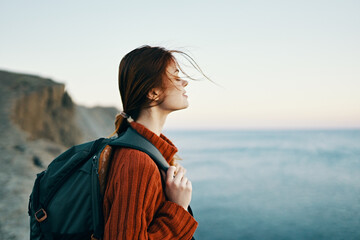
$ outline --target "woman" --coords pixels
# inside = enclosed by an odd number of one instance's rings
[[[116,117],[115,125],[117,135],[124,131],[128,127],[132,127],[154,144],[171,166],[166,173],[161,176],[159,169],[148,155],[138,150],[127,148],[116,149],[114,153],[108,176],[103,205],[105,224],[104,239],[191,239],[197,227],[198,223],[187,210],[191,200],[192,192],[191,182],[185,175],[186,170],[175,162],[174,157],[177,150],[176,146],[166,137],[161,133],[168,114],[174,111],[188,108],[188,101],[185,89],[189,82],[178,77],[180,67],[172,53],[185,54],[179,51],[170,51],[160,47],[143,46],[128,53],[121,61],[119,69],[119,88],[124,111]],[[163,188],[161,177],[163,177],[165,183]]]

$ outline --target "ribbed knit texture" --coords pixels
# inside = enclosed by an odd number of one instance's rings
[[[122,148],[115,150],[108,178],[108,182],[105,193],[103,206],[105,222],[104,240],[137,239],[191,239],[196,229],[198,224],[194,218],[181,206],[173,202],[167,200],[164,191],[159,170],[155,163],[147,154],[137,150],[128,148]],[[131,126],[150,141],[162,154],[169,163],[177,151],[177,149],[171,141],[162,134],[158,136],[154,133],[139,123],[131,122]]]

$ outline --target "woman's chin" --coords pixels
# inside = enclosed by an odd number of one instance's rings
[[[187,103],[182,106],[174,110],[175,111],[181,110],[185,109],[189,107],[189,104]]]

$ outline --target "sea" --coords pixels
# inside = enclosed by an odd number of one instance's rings
[[[193,189],[191,205],[195,218],[199,224],[194,237],[198,239],[275,240],[303,240],[360,239],[360,129],[344,130],[236,130],[189,131],[170,130],[164,133],[177,146],[179,155],[183,160],[179,163],[187,169],[187,176],[192,181]]]

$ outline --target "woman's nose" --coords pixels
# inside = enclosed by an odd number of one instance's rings
[[[185,88],[188,84],[188,81],[187,80],[183,80],[183,85]]]

